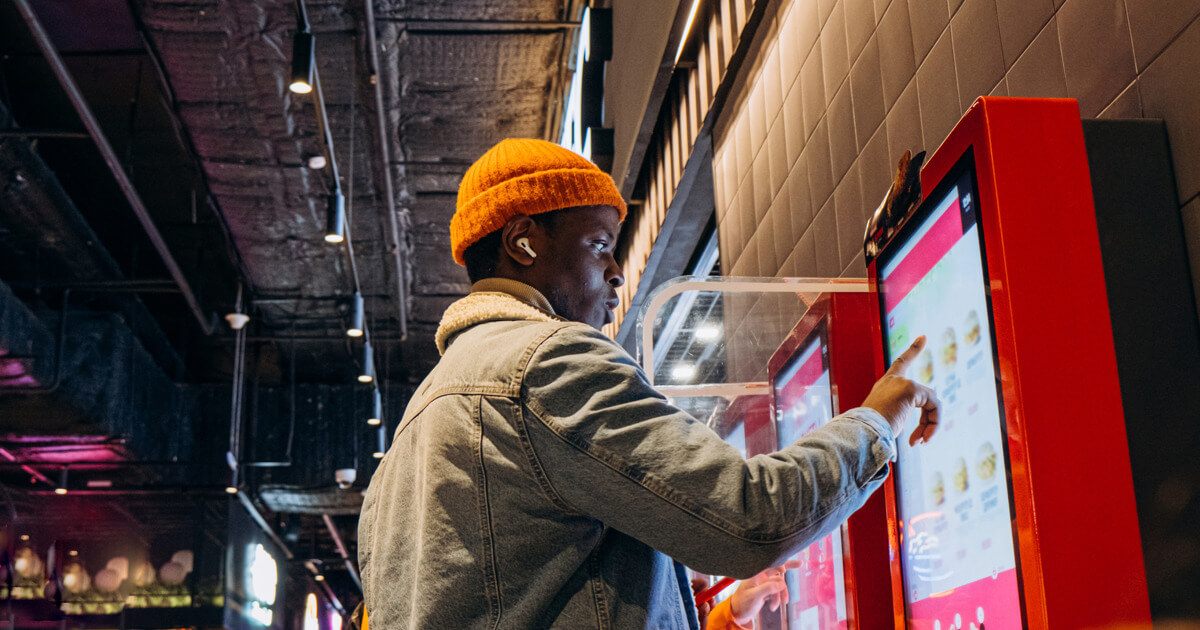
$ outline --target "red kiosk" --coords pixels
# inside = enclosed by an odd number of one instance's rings
[[[1150,615],[1122,405],[1087,156],[1076,101],[1063,99],[982,98],[975,102],[921,172],[924,202],[907,217],[884,217],[867,243],[869,281],[879,309],[873,321],[876,364],[880,371],[919,335],[927,335],[927,348],[909,375],[936,388],[943,404],[940,430],[929,443],[910,448],[902,436],[898,461],[885,488],[890,542],[895,628],[952,629],[1150,627]]]
[[[762,453],[769,453],[790,444],[843,411],[860,405],[875,381],[870,358],[873,342],[865,333],[874,317],[868,293],[826,293],[816,300],[767,363],[775,440]],[[891,608],[884,499],[878,492],[844,525],[792,558],[798,566],[785,572],[790,602],[775,618],[761,625],[796,630],[873,629],[890,624]]]

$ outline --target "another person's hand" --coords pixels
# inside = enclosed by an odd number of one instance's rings
[[[934,390],[906,378],[907,371],[925,346],[926,336],[919,336],[906,351],[897,358],[882,378],[876,382],[862,405],[877,411],[885,418],[898,438],[906,425],[913,408],[921,408],[919,425],[913,431],[909,439],[910,446],[914,446],[919,442],[928,442],[937,428],[940,403]]]
[[[707,628],[707,618],[713,607],[713,603],[711,599],[697,607],[697,612],[701,628]],[[692,578],[690,582],[693,593],[693,597],[708,586],[707,582],[701,578]]]
[[[789,597],[788,588],[783,576],[785,568],[780,567],[766,570],[754,578],[742,582],[730,597],[730,609],[735,622],[741,626],[749,626],[765,606],[774,611],[787,604]]]

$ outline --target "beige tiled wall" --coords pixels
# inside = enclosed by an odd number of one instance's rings
[[[888,187],[892,165],[905,150],[934,150],[977,96],[989,94],[1078,98],[1083,117],[1152,117],[1166,120],[1195,277],[1200,280],[1200,47],[1200,0],[778,0],[769,6],[754,49],[714,130],[714,181],[723,268],[731,275],[864,276],[861,247],[864,224]]]

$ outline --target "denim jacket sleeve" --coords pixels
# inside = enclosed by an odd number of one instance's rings
[[[656,392],[631,357],[610,340],[588,327],[567,326],[545,339],[531,354],[522,379],[522,418],[537,473],[546,491],[564,508],[590,516],[706,573],[748,578],[831,531],[864,503],[886,476],[888,462],[895,456],[895,439],[889,426],[877,412],[863,408],[853,409],[780,451],[747,459],[700,422],[670,404]]]

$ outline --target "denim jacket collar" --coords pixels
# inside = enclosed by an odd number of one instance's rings
[[[458,333],[479,323],[501,320],[522,320],[552,322],[566,320],[556,315],[552,307],[544,295],[530,285],[508,278],[489,278],[474,283],[470,294],[450,305],[444,313],[435,336],[439,354],[444,355],[451,338]]]

